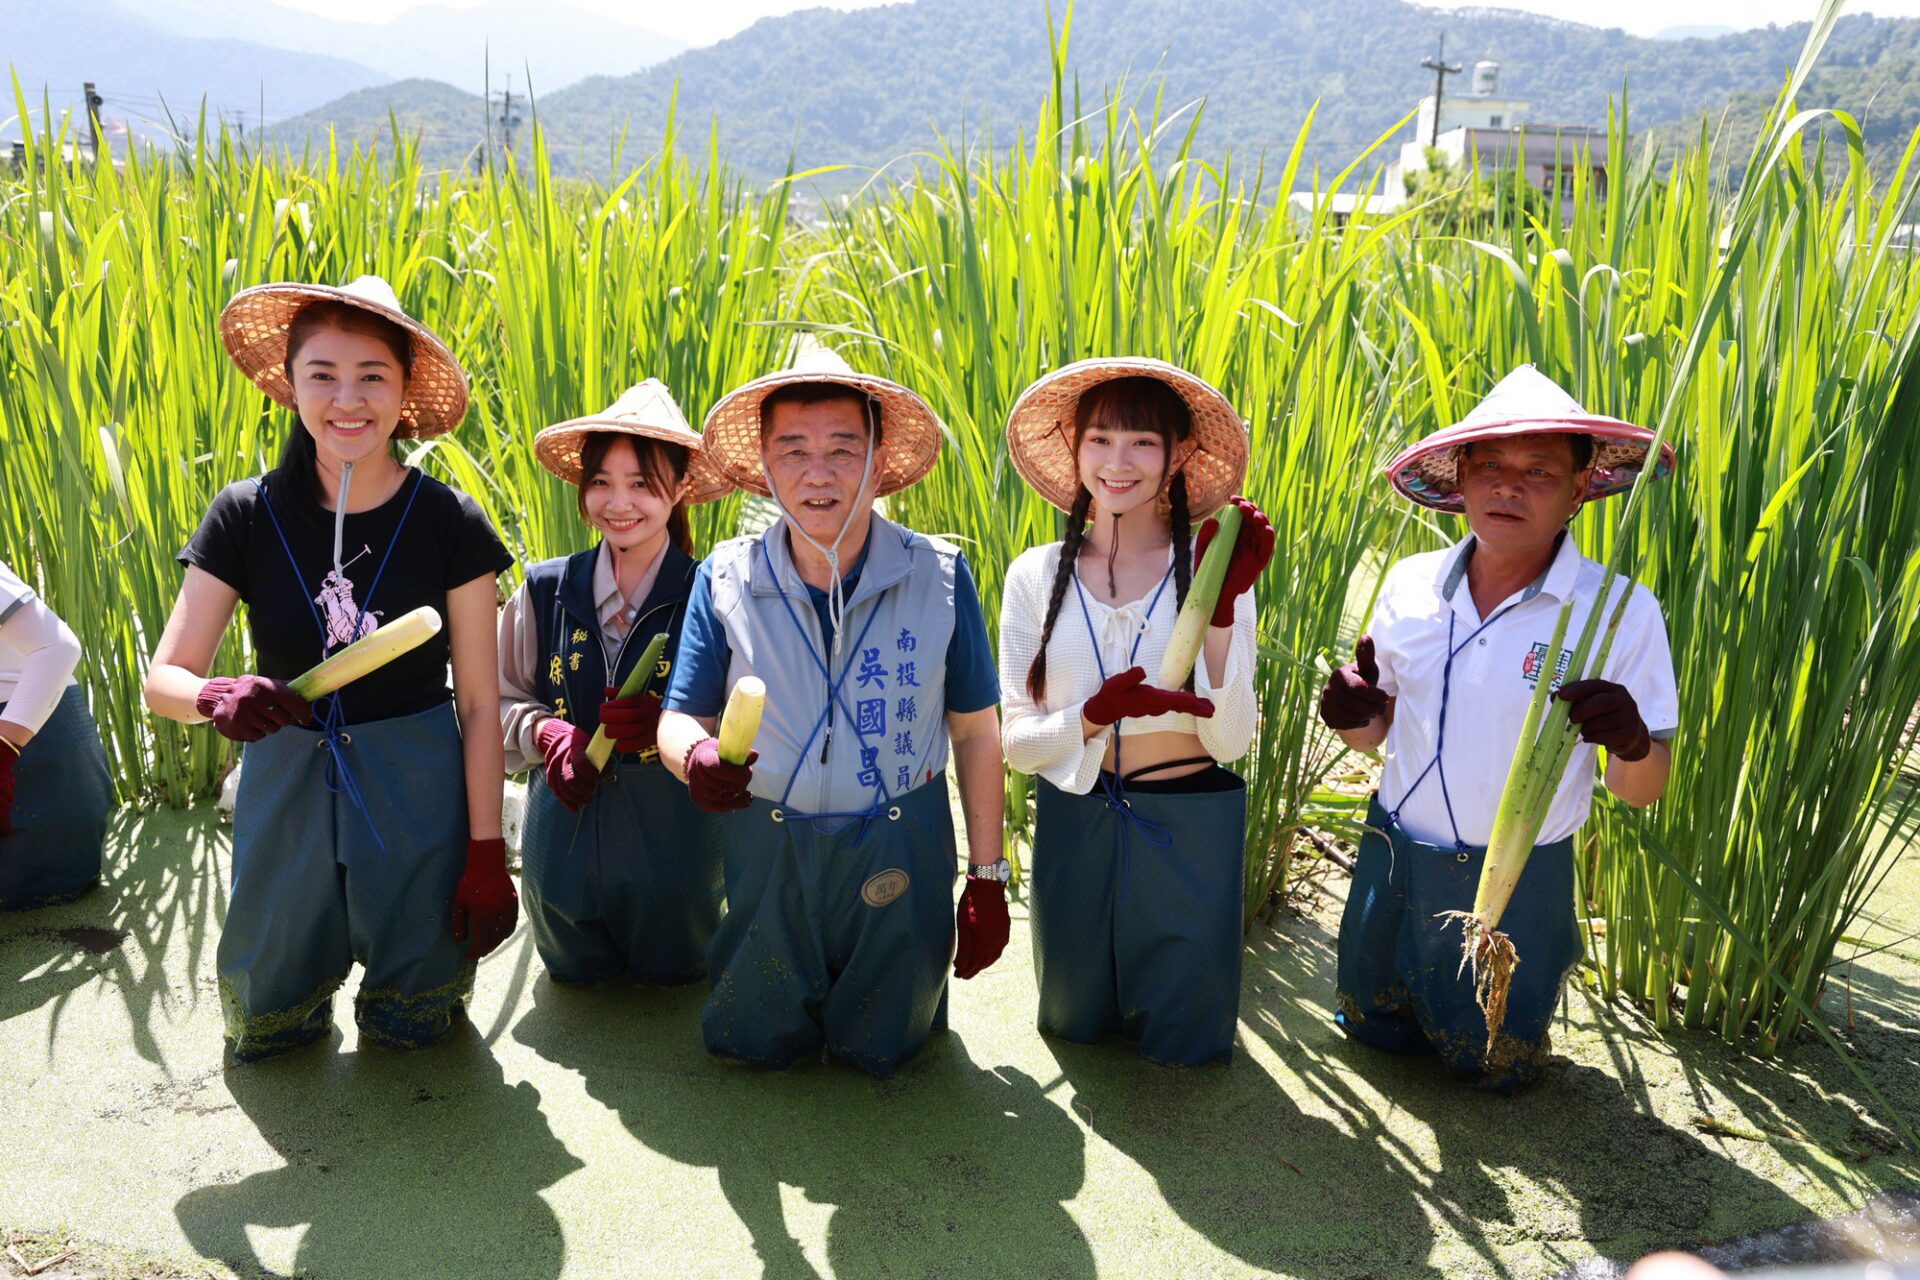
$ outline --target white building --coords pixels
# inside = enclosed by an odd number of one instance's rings
[[[1406,203],[1406,175],[1427,170],[1429,146],[1438,149],[1445,164],[1506,172],[1522,167],[1528,184],[1548,193],[1558,190],[1563,214],[1570,214],[1575,169],[1589,170],[1597,194],[1604,198],[1607,189],[1609,136],[1604,126],[1533,123],[1529,101],[1498,96],[1498,63],[1484,60],[1473,65],[1468,93],[1442,96],[1437,129],[1432,95],[1421,100],[1414,137],[1402,145],[1399,156],[1389,165],[1378,208],[1394,208]]]

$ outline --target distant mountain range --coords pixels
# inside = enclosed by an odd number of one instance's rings
[[[628,166],[655,150],[675,95],[681,134],[701,140],[715,122],[730,161],[754,178],[830,164],[876,168],[948,142],[1006,142],[1032,127],[1051,80],[1043,0],[918,0],[849,12],[816,8],[765,20],[713,46],[677,52],[665,37],[544,0],[488,0],[475,9],[416,8],[384,26],[342,22],[255,0],[22,0],[2,17],[7,52],[36,98],[39,82],[53,82],[56,111],[76,99],[79,79],[99,80],[109,116],[156,109],[158,95],[190,115],[199,100],[269,121],[271,140],[299,149],[337,134],[343,143],[380,143],[396,118],[433,168],[466,165],[501,115],[482,95],[481,61],[491,57],[496,90],[511,70],[515,91],[535,90],[515,135],[522,148],[537,117],[561,173],[608,176],[620,137]],[[1444,30],[1449,62],[1498,61],[1500,97],[1531,100],[1534,123],[1599,124],[1625,84],[1635,132],[1683,138],[1733,104],[1732,135],[1748,137],[1803,46],[1805,25],[1746,30],[1671,28],[1654,39],[1497,8],[1436,10],[1396,0],[1078,0],[1072,14],[1071,67],[1084,109],[1091,110],[1116,86],[1142,115],[1205,106],[1196,146],[1209,159],[1231,153],[1238,173],[1277,167],[1318,102],[1308,162],[1328,178],[1433,89],[1422,62]],[[1859,113],[1877,154],[1897,153],[1920,118],[1920,22],[1857,16],[1842,19],[1802,105],[1837,105]],[[209,24],[234,38],[208,39]]]
[[[212,30],[227,31],[278,50],[331,50],[395,79],[432,79],[475,91],[483,88],[489,62],[496,90],[508,74],[516,91],[552,92],[591,76],[628,74],[681,52],[687,46],[665,35],[557,0],[493,0],[461,9],[438,3],[407,9],[385,23],[349,22],[258,0],[122,0],[150,22],[179,34],[203,35]]]
[[[1074,8],[1070,58],[1083,102],[1089,109],[1117,84],[1144,114],[1158,95],[1167,112],[1205,98],[1198,150],[1215,159],[1230,149],[1238,169],[1280,164],[1310,109],[1319,104],[1309,158],[1328,178],[1433,88],[1420,64],[1444,29],[1449,62],[1499,61],[1501,97],[1531,100],[1534,122],[1604,124],[1609,100],[1627,86],[1633,128],[1693,129],[1734,100],[1755,120],[1783,81],[1805,40],[1805,25],[1654,39],[1496,8],[1438,11],[1395,0],[1081,0]],[[628,164],[653,149],[675,93],[681,134],[703,139],[714,120],[731,161],[756,177],[827,164],[879,166],[947,140],[1010,139],[1032,126],[1050,79],[1045,10],[1039,0],[918,0],[851,12],[816,9],[764,20],[733,37],[628,75],[595,77],[537,98],[534,107],[562,171],[607,175],[613,137],[625,129]],[[1843,18],[1807,102],[1868,109],[1868,135],[1878,146],[1901,145],[1920,117],[1920,21]],[[483,137],[482,106],[412,82],[354,94],[285,122],[275,136],[294,142],[336,129],[344,139],[372,142],[386,135],[390,108],[406,132],[420,131],[429,164],[457,166]]]
[[[94,82],[105,101],[100,113],[109,120],[124,120],[135,133],[155,138],[164,130],[168,110],[191,121],[204,99],[213,115],[223,110],[256,121],[263,109],[269,119],[311,109],[345,92],[382,82],[389,77],[358,62],[338,57],[270,48],[238,38],[189,37],[148,22],[110,0],[14,0],[0,9],[0,59],[17,77],[35,117],[44,96],[57,116],[71,109],[79,117],[82,82]],[[17,121],[3,135],[19,137]],[[9,104],[0,118],[15,115]]]
[[[0,68],[10,67],[33,106],[45,95],[56,113],[79,109],[81,84],[94,81],[104,100],[101,115],[151,139],[162,137],[168,114],[191,123],[204,100],[212,117],[272,123],[379,85],[390,85],[408,111],[433,105],[418,82],[434,79],[478,94],[489,85],[546,93],[591,76],[629,73],[682,51],[683,44],[664,35],[552,0],[488,0],[475,8],[455,9],[436,4],[407,10],[386,24],[343,21],[259,0],[8,0],[0,9]],[[478,106],[464,123],[480,120]],[[17,125],[0,136],[18,136]]]

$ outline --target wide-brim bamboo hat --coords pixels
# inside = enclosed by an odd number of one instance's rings
[[[1196,516],[1211,515],[1244,486],[1250,455],[1249,428],[1225,395],[1200,377],[1167,362],[1143,357],[1106,357],[1077,361],[1041,377],[1022,391],[1009,417],[1006,434],[1011,457],[1019,473],[1048,503],[1069,512],[1081,485],[1074,445],[1074,419],[1080,397],[1089,389],[1117,378],[1147,376],[1165,383],[1184,400],[1192,416],[1192,431],[1169,458],[1168,477],[1177,472],[1186,476],[1189,511]],[[1164,487],[1157,504],[1164,512],[1170,505]]]
[[[871,397],[880,405],[884,460],[878,472],[875,497],[884,497],[914,485],[930,473],[938,458],[944,426],[925,400],[905,387],[883,378],[855,372],[837,352],[819,343],[802,344],[789,369],[753,380],[727,394],[707,415],[702,431],[707,455],[725,476],[741,488],[764,497],[772,497],[761,453],[761,406],[768,395],[785,386],[804,383],[833,383]]]
[[[707,456],[702,437],[692,429],[665,384],[650,378],[630,388],[602,413],[575,418],[543,429],[534,440],[534,454],[543,467],[562,480],[577,487],[582,481],[582,452],[588,436],[597,433],[623,434],[679,446],[687,450],[689,456],[680,503],[697,504],[719,499],[732,492],[735,486]]]
[[[394,438],[423,439],[443,435],[457,426],[468,408],[469,390],[464,370],[440,337],[405,313],[392,287],[379,276],[364,275],[341,287],[296,283],[274,283],[251,287],[235,295],[220,314],[222,344],[236,364],[271,399],[287,409],[296,409],[294,392],[285,368],[290,323],[302,307],[315,302],[340,302],[366,310],[399,325],[412,338],[412,364]]]
[[[1464,419],[1408,447],[1386,465],[1385,474],[1395,489],[1412,501],[1435,510],[1460,513],[1466,508],[1459,490],[1458,464],[1463,446],[1479,441],[1541,433],[1591,436],[1593,455],[1585,501],[1601,499],[1630,489],[1646,464],[1655,433],[1650,429],[1615,418],[1588,413],[1564,389],[1530,364],[1519,366],[1502,379]],[[1653,479],[1669,475],[1677,462],[1672,446],[1663,443]]]

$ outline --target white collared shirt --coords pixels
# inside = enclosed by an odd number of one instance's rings
[[[667,543],[663,542],[631,594],[623,594],[619,589],[611,546],[603,539],[596,558],[592,581],[596,613],[602,632],[602,644],[609,670],[614,665],[620,645],[652,591],[665,558]]]
[[[1371,625],[1382,690],[1396,698],[1379,792],[1382,804],[1415,839],[1451,847],[1457,822],[1459,839],[1472,846],[1486,845],[1520,731],[1562,605],[1570,591],[1576,600],[1562,648],[1571,653],[1598,593],[1604,568],[1581,554],[1569,533],[1542,578],[1493,609],[1484,631],[1466,579],[1472,534],[1449,549],[1415,555],[1393,565],[1383,581]],[[1601,678],[1623,685],[1631,693],[1654,739],[1670,738],[1678,724],[1677,690],[1663,617],[1653,594],[1636,584]],[[1589,813],[1598,749],[1578,742],[1539,835],[1541,844],[1562,840],[1578,830]],[[1443,678],[1448,656],[1450,622],[1455,648],[1445,722],[1445,794],[1437,767],[1419,781],[1439,746]],[[1625,579],[1618,579],[1611,599],[1617,603]]]

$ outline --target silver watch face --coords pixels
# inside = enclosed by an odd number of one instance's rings
[[[1003,858],[993,864],[969,864],[967,873],[970,877],[1005,884],[1009,882],[1011,877],[1011,866],[1007,859]]]

